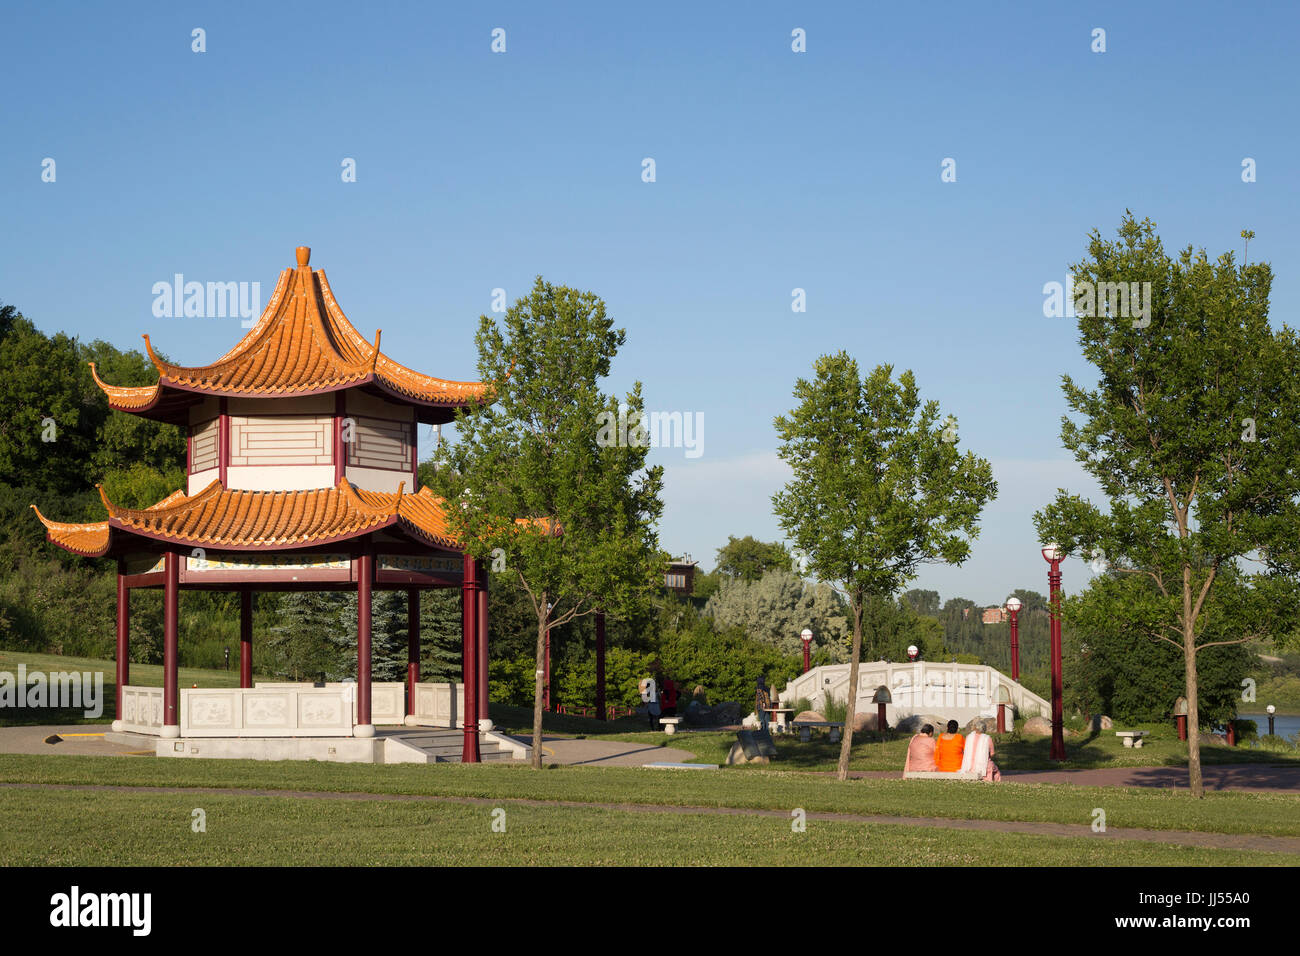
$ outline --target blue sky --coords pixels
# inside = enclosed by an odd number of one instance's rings
[[[597,292],[629,335],[610,389],[642,380],[650,409],[704,413],[703,455],[656,449],[666,474],[662,545],[710,564],[728,534],[780,538],[769,500],[784,479],[771,420],[790,408],[792,386],[819,354],[845,348],[863,364],[914,369],[923,393],[959,419],[961,443],[992,461],[1001,490],[966,566],[925,568],[915,585],[994,604],[1015,587],[1047,588],[1031,517],[1059,488],[1095,490],[1060,446],[1061,373],[1085,377],[1071,320],[1044,318],[1042,288],[1083,256],[1088,230],[1113,234],[1126,207],[1155,221],[1167,248],[1241,249],[1240,229],[1256,230],[1250,257],[1274,263],[1273,320],[1295,325],[1300,238],[1297,232],[1296,5],[1126,4],[674,4],[48,4],[0,10],[6,53],[0,107],[1,297],[46,329],[138,348],[142,331],[178,362],[207,363],[242,334],[239,319],[154,317],[152,286],[182,272],[188,280],[261,282],[263,302],[298,245],[310,245],[345,311],[365,335],[382,326],[384,349],[421,371],[452,378],[475,377],[474,327],[499,286],[513,300],[536,276]],[[1067,590],[1081,586],[1091,572],[1075,560],[1065,565]],[[807,53],[791,52],[792,29],[806,30]],[[1241,182],[1242,158],[1256,160],[1257,182]],[[943,159],[956,160],[957,182],[940,182]],[[793,288],[806,290],[807,312],[791,312]],[[506,53],[491,52],[493,28],[505,29]],[[206,30],[206,53],[191,51],[193,28]],[[1106,53],[1091,52],[1093,29],[1106,30]],[[641,181],[643,158],[655,159],[656,182]],[[56,160],[56,182],[41,181],[43,159]],[[343,159],[356,160],[356,182],[341,181]]]

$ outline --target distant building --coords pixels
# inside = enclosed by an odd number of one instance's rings
[[[991,607],[983,610],[982,618],[983,624],[998,624],[1007,622],[1009,617],[1004,607]]]
[[[686,596],[693,595],[695,569],[698,563],[692,560],[688,553],[679,559],[675,558],[669,562],[664,581],[665,585],[668,589]]]

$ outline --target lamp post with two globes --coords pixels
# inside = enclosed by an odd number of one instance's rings
[[[1061,762],[1066,759],[1063,735],[1063,702],[1062,647],[1060,609],[1061,572],[1060,565],[1065,551],[1053,541],[1041,549],[1042,556],[1049,565],[1049,579],[1051,622],[1050,637],[1052,732],[1050,759]]]

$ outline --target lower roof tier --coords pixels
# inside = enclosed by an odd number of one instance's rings
[[[100,522],[64,523],[49,520],[31,505],[46,529],[47,539],[67,551],[87,557],[119,556],[140,547],[141,539],[182,548],[219,548],[232,551],[274,551],[309,548],[363,537],[384,530],[421,544],[449,551],[462,551],[461,543],[449,532],[442,500],[423,487],[415,494],[375,492],[359,489],[343,478],[335,488],[272,492],[225,489],[217,480],[192,496],[178,491],[145,510],[116,507],[99,488],[109,519]]]

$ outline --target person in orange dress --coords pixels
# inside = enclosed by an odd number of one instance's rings
[[[956,772],[961,769],[965,745],[964,737],[958,731],[958,724],[956,720],[949,720],[947,726],[947,733],[940,735],[935,742],[934,756],[937,769],[942,772]]]

